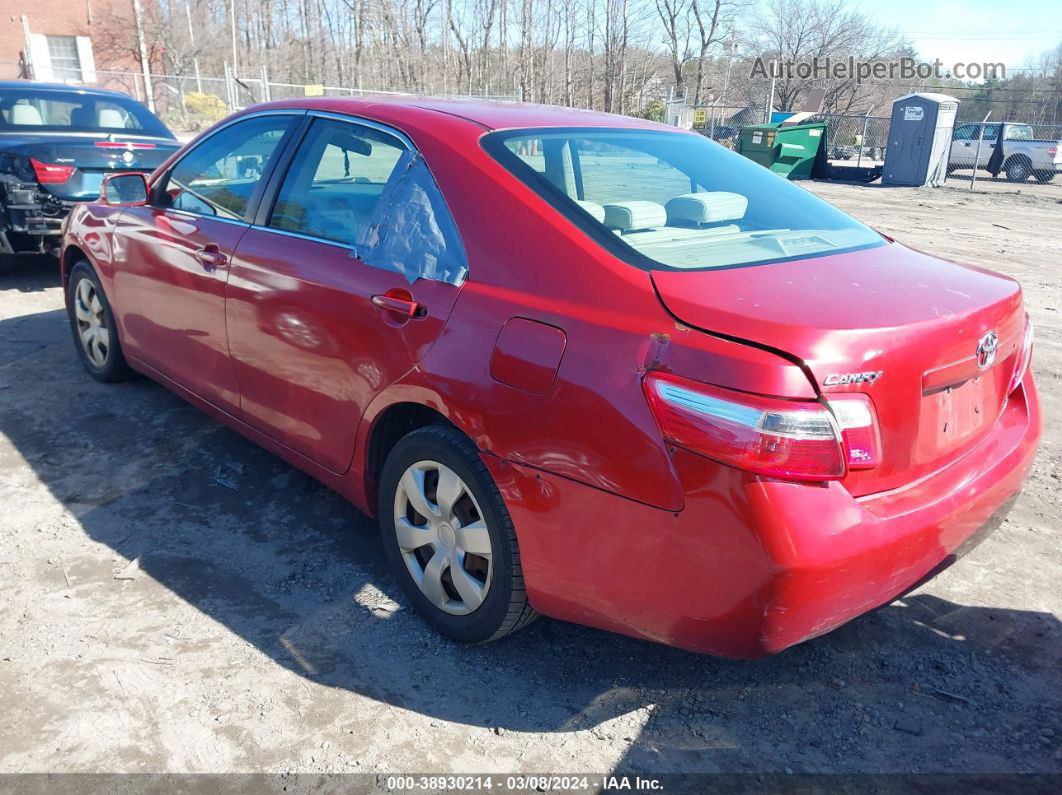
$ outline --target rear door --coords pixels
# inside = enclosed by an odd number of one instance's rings
[[[243,419],[279,442],[337,473],[350,467],[359,419],[374,396],[412,369],[442,332],[465,276],[464,255],[456,230],[429,170],[410,142],[397,132],[367,123],[319,115],[311,122],[279,184],[273,205],[261,207],[255,225],[242,237],[231,265],[227,293],[227,320],[230,350],[239,386]]]
[[[200,397],[233,414],[239,410],[238,388],[229,357],[224,308],[229,261],[240,239],[249,227],[248,216],[280,151],[282,141],[298,117],[291,114],[271,114],[242,119],[224,127],[192,148],[154,185],[152,206],[128,208],[120,217],[115,230],[116,269],[115,294],[127,354],[142,361]]]

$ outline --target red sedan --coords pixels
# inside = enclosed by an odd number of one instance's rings
[[[324,98],[260,105],[227,119],[173,156],[148,179],[132,174],[109,178],[99,202],[78,206],[65,228],[62,270],[73,337],[88,373],[104,382],[143,372],[340,493],[379,521],[393,573],[418,613],[449,637],[474,642],[500,638],[543,614],[705,652],[751,658],[813,638],[897,597],[947,565],[997,525],[1030,470],[1042,424],[1031,369],[1032,334],[1019,285],[1009,278],[907,249],[759,166],[697,135],[630,118],[539,106],[463,101]]]

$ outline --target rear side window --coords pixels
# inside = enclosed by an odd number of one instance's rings
[[[399,139],[371,128],[325,119],[317,119],[304,138],[283,182],[269,220],[271,227],[346,244],[354,245],[368,225],[382,194],[396,167],[407,150]]]
[[[421,155],[395,136],[370,126],[330,119],[315,119],[299,146],[278,193],[268,224],[272,228],[349,246],[364,264],[401,273],[410,283],[420,277],[460,284],[467,273],[466,257],[456,226],[439,190]]]
[[[484,136],[482,145],[505,167],[606,248],[633,265],[647,269],[694,270],[778,262],[879,246],[885,241],[870,229],[798,186],[743,157],[694,134],[649,130],[595,128],[501,131]]]
[[[218,132],[196,146],[178,161],[168,176],[163,197],[163,204],[177,210],[235,220],[243,220],[251,199],[270,163],[277,153],[278,145],[292,122],[292,116],[269,115],[238,122]]]

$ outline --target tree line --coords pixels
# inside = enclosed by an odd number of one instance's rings
[[[176,76],[221,76],[227,67],[250,88],[265,69],[271,82],[401,92],[501,97],[640,115],[661,115],[665,99],[681,96],[689,107],[763,106],[768,100],[778,111],[799,109],[813,87],[825,88],[824,112],[886,114],[891,99],[914,90],[949,90],[980,108],[1011,99],[1005,112],[1062,124],[1062,45],[1044,56],[1040,68],[978,87],[947,80],[866,80],[790,75],[768,80],[752,75],[755,59],[785,63],[827,58],[869,61],[918,56],[901,32],[886,28],[842,0],[156,0],[143,2],[142,21],[151,71]],[[113,25],[97,25],[96,47],[139,65],[140,57],[126,12],[118,4]]]

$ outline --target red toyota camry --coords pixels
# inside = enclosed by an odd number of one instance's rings
[[[998,524],[1031,467],[1042,423],[1030,363],[1033,337],[1018,284],[1008,278],[906,249],[767,170],[693,133],[619,116],[538,106],[464,101],[323,98],[258,105],[219,124],[177,153],[151,176],[111,176],[98,203],[77,206],[65,229],[62,270],[73,337],[87,371],[103,382],[142,372],[331,487],[378,520],[394,575],[418,613],[449,637],[474,642],[500,638],[543,614],[696,650],[744,658],[775,652],[825,632],[904,593],[951,562]]]

